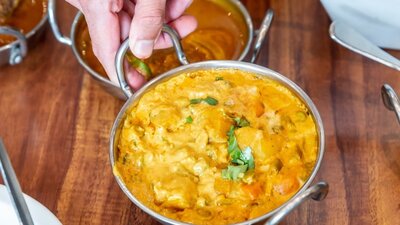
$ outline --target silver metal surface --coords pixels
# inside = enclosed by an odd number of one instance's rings
[[[48,0],[48,8],[49,22],[54,35],[58,41],[64,44],[71,46],[72,43],[70,38],[67,37],[62,34],[59,28],[56,15],[56,0]]]
[[[23,194],[16,176],[12,166],[6,150],[0,137],[0,171],[10,196],[12,200],[13,206],[15,210],[19,220],[22,225],[34,225],[32,218],[24,198]]]
[[[74,19],[73,23],[71,27],[71,36],[72,37],[68,38],[61,34],[56,18],[57,18],[55,0],[49,0],[49,21],[56,39],[65,44],[69,44],[70,40],[74,54],[78,61],[85,69],[106,91],[120,99],[125,100],[127,99],[123,91],[118,84],[112,83],[108,78],[103,75],[98,73],[89,66],[82,57],[78,49],[78,43],[76,43],[76,38],[78,34],[78,25],[80,21],[84,19],[82,13],[78,12]],[[252,40],[254,36],[254,33],[252,20],[247,10],[241,2],[237,0],[225,0],[230,2],[234,6],[237,8],[243,17],[246,24],[247,30],[249,35],[244,48],[237,60],[243,60],[247,56],[252,44]]]
[[[48,14],[46,13],[37,25],[30,31],[24,35],[19,31],[15,28],[0,26],[0,33],[14,36],[18,39],[4,46],[0,46],[0,66],[9,65],[15,65],[21,63],[28,52],[28,48],[34,47],[39,40],[41,35],[44,33],[46,23],[48,18]]]
[[[342,22],[334,21],[331,25],[329,30],[331,38],[343,46],[353,51],[380,63],[392,68],[400,71],[400,61],[377,46],[363,36],[357,31],[353,28],[346,24]]]
[[[329,185],[325,182],[320,182],[312,186],[303,192],[287,204],[278,212],[270,217],[266,223],[263,225],[274,225],[278,224],[292,211],[298,207],[302,203],[310,198],[314,200],[319,201],[323,200],[327,196],[329,189]]]
[[[397,118],[399,123],[400,123],[400,101],[396,93],[393,88],[389,85],[388,84],[384,84],[381,89],[381,93],[384,104],[386,108],[390,110],[395,112]]]
[[[21,63],[24,57],[26,56],[27,52],[27,41],[25,36],[19,31],[10,27],[4,26],[0,28],[0,34],[4,34],[9,35],[16,37],[17,41],[16,39],[15,44],[12,45],[10,52],[9,61],[8,63],[11,65],[15,65]]]
[[[124,69],[123,63],[124,64],[125,55],[129,48],[129,39],[126,39],[122,44],[118,51],[117,52],[115,59],[115,64],[118,78],[121,89],[128,98],[133,95],[134,92],[126,81]],[[161,31],[167,33],[170,37],[173,43],[177,57],[182,65],[186,65],[189,64],[189,63],[182,48],[178,34],[172,28],[165,24],[164,24]]]
[[[112,169],[115,165],[115,156],[117,149],[120,130],[128,110],[137,103],[142,96],[148,91],[156,87],[157,85],[181,74],[200,70],[217,69],[237,69],[249,72],[263,76],[276,81],[288,88],[300,98],[308,108],[315,121],[319,139],[318,153],[316,163],[311,174],[304,184],[296,194],[283,205],[262,216],[237,224],[246,225],[258,223],[264,221],[271,216],[283,209],[289,204],[294,201],[306,191],[315,177],[320,167],[323,157],[325,149],[325,137],[323,125],[321,118],[314,104],[304,91],[293,82],[284,76],[274,71],[267,68],[245,62],[231,61],[206,61],[197,63],[181,66],[167,72],[162,75],[157,77],[146,84],[129,98],[120,111],[113,125],[110,136],[110,147],[109,151],[111,164]],[[164,224],[182,225],[187,224],[163,216],[152,210],[141,203],[128,189],[121,178],[117,174],[113,173],[117,182],[122,190],[134,204],[153,217]]]
[[[268,9],[265,16],[257,33],[255,42],[254,44],[252,57],[250,61],[251,63],[255,63],[257,60],[259,56],[260,51],[263,46],[265,42],[265,39],[271,25],[273,19],[274,13],[272,9]]]
[[[164,32],[168,34],[172,41],[174,46],[177,57],[180,63],[183,65],[189,64],[189,62],[183,50],[180,40],[180,38],[177,32],[169,26],[165,24],[164,24],[162,28],[162,32]]]

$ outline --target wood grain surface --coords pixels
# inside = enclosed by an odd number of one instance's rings
[[[391,225],[400,224],[400,127],[393,113],[384,108],[380,95],[381,84],[390,83],[400,94],[400,73],[355,54],[334,43],[328,36],[329,20],[319,1],[311,0],[296,1],[284,0],[248,0],[243,2],[249,10],[255,24],[259,24],[266,9],[271,6],[275,11],[275,19],[258,63],[281,73],[293,80],[307,92],[316,105],[323,119],[327,141],[325,158],[315,181],[324,180],[330,184],[330,192],[323,202],[307,202],[288,216],[282,224],[383,224]],[[58,43],[48,28],[41,43],[29,52],[29,56],[18,66],[0,68],[0,135],[4,141],[24,192],[36,199],[47,207],[65,224],[159,224],[132,204],[119,188],[112,175],[108,155],[108,148],[110,128],[123,102],[106,93],[79,65],[70,48]],[[75,13],[74,9],[60,2],[59,13],[63,31],[69,34],[70,24]],[[400,51],[390,51],[394,55],[400,58]]]

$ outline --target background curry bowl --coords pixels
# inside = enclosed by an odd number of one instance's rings
[[[112,82],[104,75],[98,72],[88,64],[82,56],[79,50],[77,39],[80,31],[79,29],[84,21],[84,17],[82,13],[78,12],[75,17],[72,24],[71,29],[70,37],[65,36],[61,33],[57,23],[56,8],[56,0],[49,0],[49,4],[48,8],[49,12],[49,21],[52,29],[55,36],[58,41],[71,47],[75,56],[82,67],[86,68],[85,69],[102,87],[112,95],[121,99],[127,99],[118,85]],[[234,0],[212,0],[217,2],[220,1],[224,1],[224,5],[225,4],[229,3],[229,7],[233,7],[235,11],[239,12],[244,22],[247,29],[248,37],[244,44],[244,48],[238,57],[231,59],[241,61],[246,57],[249,52],[252,42],[254,34],[253,25],[251,18],[247,10],[240,1]]]
[[[34,47],[38,42],[46,27],[46,23],[48,19],[47,10],[44,14],[42,11],[43,15],[40,21],[29,31],[25,34],[22,33],[19,28],[15,27],[5,26],[0,26],[0,34],[15,36],[16,40],[3,46],[0,46],[0,66],[11,65],[15,65],[21,63],[28,52],[28,48]],[[43,0],[43,3],[47,0]],[[33,13],[39,13],[38,11]]]

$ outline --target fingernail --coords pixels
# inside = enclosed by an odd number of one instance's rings
[[[134,46],[133,53],[136,57],[143,58],[147,58],[151,56],[153,49],[154,45],[154,41],[152,40],[137,40]]]

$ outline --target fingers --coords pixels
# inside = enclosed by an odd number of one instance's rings
[[[120,35],[121,39],[120,40],[121,42],[128,38],[130,29],[130,25],[132,18],[129,14],[129,13],[124,10],[123,10],[118,13],[120,24]]]
[[[94,53],[101,63],[106,71],[111,81],[115,83],[118,83],[114,61],[116,53],[120,45],[120,26],[118,14],[114,12],[122,9],[122,0],[109,0],[105,1],[87,0],[80,3],[87,22],[92,42]]]
[[[184,15],[168,24],[176,31],[177,31],[180,37],[183,38],[195,30],[197,26],[197,22],[195,18],[192,16],[186,15]],[[167,34],[163,33],[162,33],[155,44],[155,48],[158,49],[167,48],[172,46],[172,42],[170,38]]]
[[[135,15],[132,21],[130,33],[130,46],[131,50],[136,57],[141,58],[147,58],[151,56],[154,46],[155,41],[158,37],[161,31],[162,25],[164,21],[165,15],[166,0],[137,0],[135,8]]]
[[[124,70],[126,74],[125,76],[129,85],[136,91],[137,90],[142,86],[143,86],[146,81],[144,77],[139,72],[134,69],[125,61],[124,64]],[[130,15],[130,13],[125,11],[125,5],[124,8],[119,14],[121,26],[121,41],[125,40],[129,35],[130,24],[132,20],[132,18]]]
[[[133,0],[124,0],[123,10],[128,13],[131,18],[133,18],[135,9],[135,2],[134,4]]]
[[[185,10],[190,6],[193,1],[194,0],[168,0],[167,2],[166,9],[166,13],[165,18],[166,22],[169,22],[178,18],[181,17]]]

